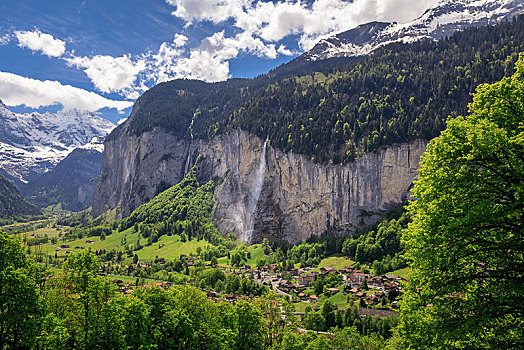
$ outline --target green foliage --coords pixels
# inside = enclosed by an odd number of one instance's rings
[[[335,163],[351,161],[365,152],[372,151],[383,145],[409,141],[420,138],[430,139],[438,135],[443,128],[445,116],[465,113],[475,87],[480,83],[493,82],[512,73],[512,67],[519,52],[524,50],[524,17],[520,17],[513,22],[464,30],[438,42],[423,41],[408,45],[392,44],[380,49],[357,64],[335,66],[327,63],[323,73],[319,74],[320,67],[294,70],[289,67],[252,79],[234,79],[219,83],[208,84],[199,81],[179,80],[160,84],[146,92],[138,99],[133,115],[126,124],[130,133],[137,134],[159,127],[181,138],[189,138],[189,125],[194,118],[193,133],[195,137],[206,139],[240,128],[264,138],[269,137],[272,146],[282,150],[306,155],[318,162]],[[126,129],[122,124],[107,139],[115,138]]]
[[[222,238],[211,217],[211,212],[215,203],[213,193],[215,186],[213,180],[200,186],[196,177],[196,167],[195,165],[182,181],[155,196],[152,200],[136,209],[132,214],[121,222],[119,230],[122,231],[135,226],[135,231],[139,230],[144,238],[151,238],[152,243],[156,242],[161,237],[166,234],[170,235],[174,234],[180,235],[182,242],[193,239],[204,239],[216,245],[221,242]]]
[[[468,116],[449,119],[442,135],[431,142],[421,164],[420,174],[414,190],[415,201],[409,206],[413,221],[402,236],[407,249],[407,257],[412,260],[412,272],[402,306],[402,333],[414,348],[483,348],[498,349],[521,348],[524,344],[524,294],[522,290],[524,279],[524,196],[524,55],[520,55],[516,73],[510,78],[505,78],[495,84],[479,86]]]
[[[409,141],[419,138],[430,139],[438,135],[443,128],[445,116],[465,113],[471,94],[479,83],[493,82],[511,73],[511,65],[517,58],[518,52],[524,51],[524,16],[511,23],[503,23],[495,27],[490,26],[465,30],[439,42],[423,41],[408,45],[392,44],[378,50],[355,66],[320,77],[313,73],[309,76],[284,79],[259,90],[247,103],[230,117],[219,122],[219,133],[239,127],[264,138],[268,135],[272,146],[283,150],[308,155],[317,161],[338,163],[352,160],[363,152],[372,151],[383,145]]]
[[[373,267],[377,269],[376,273],[381,274],[385,272],[392,271],[406,266],[405,260],[400,256],[404,249],[401,244],[401,231],[406,228],[409,220],[407,215],[402,208],[398,208],[385,214],[383,219],[378,223],[358,230],[343,242],[342,253],[346,254],[354,258],[357,263],[373,263]]]
[[[2,175],[0,175],[0,219],[15,219],[40,215],[43,213],[35,206],[25,201],[16,187]]]
[[[30,348],[35,344],[36,338],[40,330],[40,325],[43,313],[40,297],[36,290],[36,286],[42,276],[37,273],[39,270],[31,261],[27,259],[19,242],[15,239],[0,231],[0,344],[3,349]]]

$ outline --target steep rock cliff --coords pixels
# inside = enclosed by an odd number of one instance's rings
[[[215,192],[217,203],[213,214],[220,229],[225,232],[234,232],[244,239],[255,243],[265,237],[297,242],[312,235],[320,234],[329,227],[348,229],[376,220],[381,213],[401,203],[408,195],[409,189],[415,177],[421,155],[425,150],[427,142],[420,139],[412,143],[385,147],[364,156],[352,163],[341,165],[323,165],[311,162],[303,156],[273,149],[269,140],[265,159],[261,159],[264,141],[243,131],[236,131],[218,136],[209,141],[194,140],[191,144],[157,128],[139,136],[127,135],[123,129],[119,137],[113,137],[106,141],[101,173],[94,195],[93,213],[97,215],[116,208],[116,217],[125,217],[141,204],[153,197],[157,185],[163,181],[174,184],[183,178],[187,157],[192,165],[200,153],[203,157],[198,169],[202,181],[210,179],[221,180]],[[263,177],[256,177],[261,161],[266,161]],[[257,181],[262,184],[261,191],[254,191]],[[249,226],[249,217],[254,217],[254,227]],[[249,205],[255,200],[256,206]]]

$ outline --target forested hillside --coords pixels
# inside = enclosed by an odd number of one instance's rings
[[[0,219],[11,219],[25,216],[42,215],[41,211],[35,206],[29,203],[23,199],[18,190],[12,183],[7,180],[4,176],[0,175]]]
[[[393,44],[381,49],[349,70],[336,72],[332,74],[314,74],[286,79],[269,86],[255,95],[250,101],[227,120],[222,121],[218,130],[208,129],[209,135],[237,127],[247,130],[263,138],[269,136],[272,146],[285,150],[308,155],[320,162],[332,161],[336,163],[352,160],[361,153],[371,151],[383,145],[409,141],[418,138],[430,139],[438,135],[443,128],[447,115],[456,116],[465,113],[472,94],[480,83],[493,82],[513,73],[518,53],[524,50],[524,16],[511,23],[503,23],[495,27],[489,26],[457,33],[450,38],[435,42],[423,41],[412,44]]]
[[[423,41],[412,44],[391,44],[360,60],[358,64],[352,63],[342,67],[333,63],[321,69],[317,64],[298,69],[300,73],[310,70],[310,74],[285,76],[298,72],[288,65],[282,72],[273,72],[251,80],[237,79],[211,84],[196,81],[180,80],[160,84],[147,92],[138,100],[129,122],[129,132],[139,134],[158,126],[180,137],[189,137],[189,125],[194,117],[193,133],[195,137],[209,138],[239,127],[263,138],[269,137],[273,147],[306,155],[321,163],[351,161],[364,152],[371,151],[383,145],[409,141],[418,138],[431,139],[439,134],[447,117],[463,114],[477,85],[498,80],[513,73],[518,53],[524,50],[524,16],[512,21],[485,27],[469,29],[437,42]],[[110,137],[122,131],[125,126],[121,126]]]

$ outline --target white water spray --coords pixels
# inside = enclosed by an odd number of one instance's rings
[[[266,168],[266,154],[268,139],[266,139],[264,143],[260,160],[259,166],[255,174],[255,178],[252,184],[250,193],[248,195],[248,199],[246,205],[245,217],[244,221],[243,240],[251,244],[253,231],[254,227],[254,218],[257,205],[261,192],[263,184]]]
[[[192,129],[194,121],[196,117],[196,113],[194,113],[189,127],[190,135],[190,141],[187,159],[186,161],[184,173],[184,177],[186,176],[189,171],[190,160],[191,156],[191,149],[193,141],[193,137],[194,138]]]

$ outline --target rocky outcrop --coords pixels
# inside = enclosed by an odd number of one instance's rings
[[[284,153],[268,145],[265,159],[261,159],[264,141],[243,131],[236,131],[216,137],[209,141],[195,140],[190,144],[158,129],[136,136],[124,135],[106,141],[101,173],[95,192],[92,211],[96,215],[115,208],[117,217],[124,217],[153,196],[157,185],[163,181],[174,184],[182,179],[188,153],[193,164],[199,154],[204,157],[198,166],[202,181],[213,179],[220,182],[215,191],[216,206],[213,213],[219,228],[224,232],[235,232],[245,239],[246,221],[254,214],[253,242],[260,241],[264,237],[297,242],[310,236],[320,234],[330,227],[349,230],[361,224],[376,221],[381,213],[402,203],[407,197],[427,142],[420,139],[412,143],[385,147],[364,156],[352,163],[341,165],[323,165],[311,162],[303,156],[292,153]],[[249,205],[261,160],[266,163],[256,209],[252,210]]]

